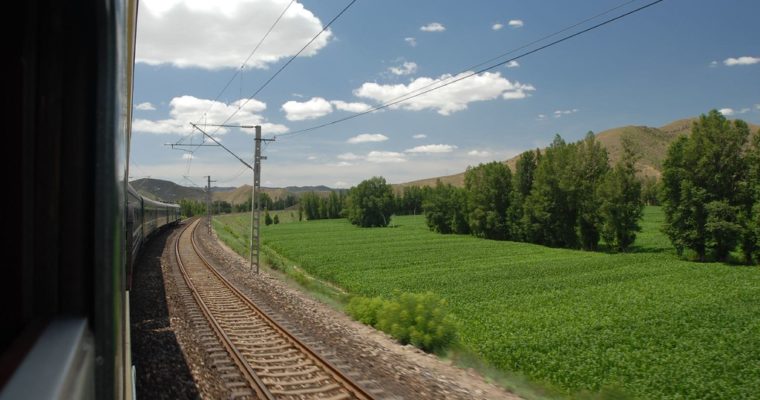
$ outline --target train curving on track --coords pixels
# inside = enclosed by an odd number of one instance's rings
[[[175,254],[181,272],[186,283],[212,331],[214,336],[234,364],[226,374],[229,386],[236,388],[233,394],[236,398],[253,396],[263,399],[373,399],[372,395],[280,325],[219,273],[199,251],[194,233],[201,220],[197,220],[182,230],[175,243]]]

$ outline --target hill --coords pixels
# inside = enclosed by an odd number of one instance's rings
[[[133,188],[146,197],[161,201],[175,203],[182,199],[190,199],[200,201],[205,201],[205,193],[203,189],[195,187],[188,187],[182,186],[170,181],[146,178],[148,179],[140,179],[130,182]]]
[[[609,129],[596,134],[596,138],[607,151],[611,165],[617,162],[622,154],[622,141],[624,137],[629,138],[637,148],[641,157],[638,163],[639,175],[643,177],[660,177],[662,169],[662,164],[666,156],[669,145],[680,136],[689,134],[693,123],[698,118],[688,118],[675,121],[660,127],[634,126],[627,126]],[[464,172],[457,174],[413,181],[396,185],[397,188],[408,186],[434,186],[439,179],[444,183],[448,183],[460,187],[464,185]],[[514,172],[519,155],[503,162]],[[756,134],[760,126],[749,124],[751,132]]]

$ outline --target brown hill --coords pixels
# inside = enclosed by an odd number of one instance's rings
[[[651,176],[659,178],[661,174],[662,164],[666,156],[668,147],[674,140],[680,136],[689,134],[693,123],[698,118],[689,118],[675,121],[658,128],[642,126],[627,126],[610,129],[596,134],[596,138],[608,152],[611,166],[620,159],[622,152],[622,141],[624,137],[629,138],[637,148],[641,157],[638,166],[640,176]],[[464,185],[464,172],[457,174],[419,180],[396,185],[397,189],[407,186],[434,186],[439,179],[444,183],[449,183],[460,187]],[[504,161],[514,173],[518,156],[511,159]],[[760,126],[749,123],[750,131],[757,134]]]

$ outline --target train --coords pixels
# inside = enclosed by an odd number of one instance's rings
[[[133,78],[138,0],[30,0],[11,6],[14,23],[7,59],[9,65],[4,92],[9,100],[6,116],[6,149],[13,149],[19,157],[5,157],[7,179],[5,198],[7,236],[0,291],[0,325],[0,399],[133,399],[129,339],[129,279],[131,262],[148,236],[179,218],[179,207],[146,199],[128,186],[131,129]]]
[[[126,286],[127,290],[131,289],[132,275],[134,264],[145,241],[163,228],[177,223],[181,218],[179,205],[157,201],[141,195],[128,183],[127,188],[127,212],[126,216],[127,250],[128,258],[126,262],[127,272],[127,279]]]

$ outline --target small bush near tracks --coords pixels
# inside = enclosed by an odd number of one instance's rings
[[[384,300],[378,297],[371,298],[361,297],[353,297],[345,309],[354,319],[377,328],[389,334],[403,344],[411,344],[427,352],[436,352],[446,349],[455,341],[456,331],[452,318],[448,313],[445,301],[431,292],[421,294],[407,293],[396,294],[392,300]]]

